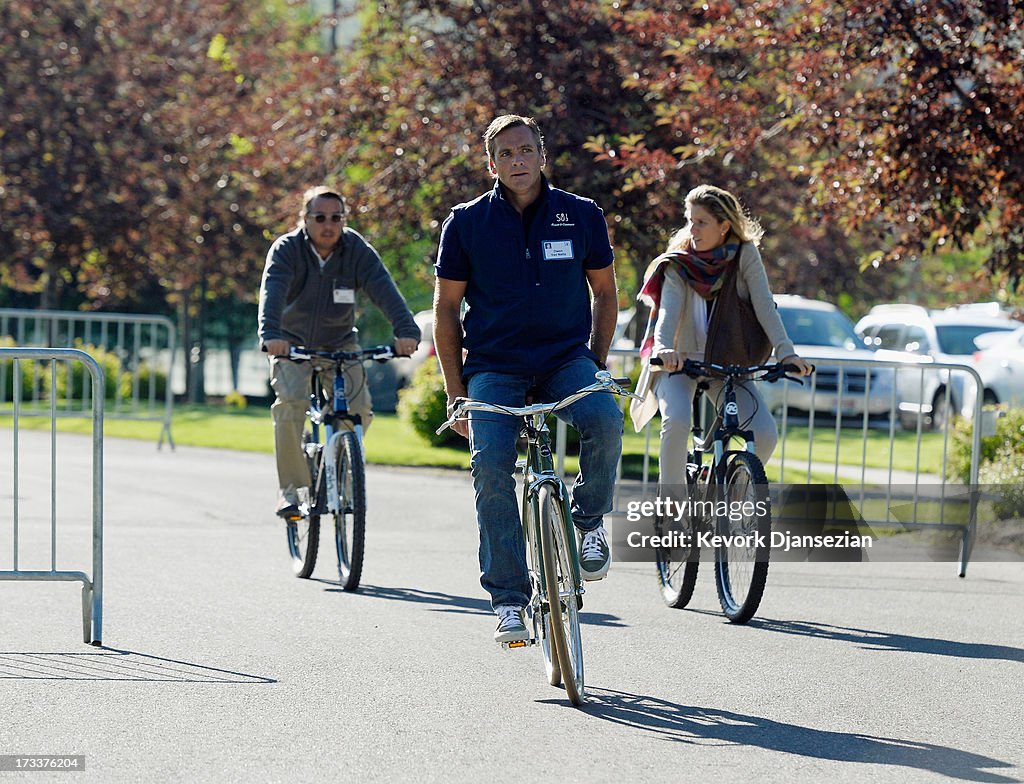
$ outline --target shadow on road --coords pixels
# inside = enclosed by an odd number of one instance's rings
[[[884,651],[897,651],[938,655],[971,659],[985,659],[1024,662],[1024,649],[992,644],[964,642],[837,626],[826,624],[801,621],[783,621],[770,619],[754,618],[747,624],[752,627],[781,633],[854,643],[866,649]]]
[[[273,679],[130,651],[101,647],[96,652],[80,653],[54,652],[0,652],[0,679],[173,682],[184,683],[270,684],[278,682]]]
[[[492,615],[493,611],[489,601],[485,599],[460,596],[437,592],[408,588],[378,586],[362,584],[357,592],[344,592],[334,582],[313,578],[331,587],[324,589],[328,592],[349,593],[354,596],[363,596],[382,599],[437,605],[431,609],[435,612],[462,613],[478,615]],[[619,617],[610,614],[589,612],[580,612],[580,624],[618,628],[624,628],[628,625],[623,623]]]
[[[1021,780],[985,770],[993,768],[1014,768],[1013,764],[974,753],[923,742],[821,730],[723,710],[675,704],[658,698],[605,689],[588,689],[588,701],[580,710],[599,719],[657,734],[664,739],[708,747],[732,745],[759,748],[817,759],[885,765],[931,771],[953,778],[977,782],[1012,783]]]

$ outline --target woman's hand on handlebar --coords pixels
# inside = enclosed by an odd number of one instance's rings
[[[791,354],[781,360],[782,364],[795,366],[798,372],[794,375],[807,376],[814,372],[814,366],[807,362],[796,354]],[[793,374],[792,371],[787,370],[787,372]]]
[[[679,370],[682,366],[682,358],[679,353],[671,349],[662,349],[653,354],[656,359],[660,360],[659,364],[668,372],[674,372]]]

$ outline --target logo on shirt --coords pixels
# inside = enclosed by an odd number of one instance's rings
[[[570,217],[568,213],[561,212],[555,214],[554,219],[551,225],[553,227],[572,227],[576,224],[570,222]]]

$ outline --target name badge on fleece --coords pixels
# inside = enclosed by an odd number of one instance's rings
[[[355,300],[355,293],[353,289],[340,287],[333,288],[333,300],[335,304],[354,304]]]
[[[542,246],[544,260],[573,260],[573,249],[571,240],[561,240],[559,241],[543,241]]]

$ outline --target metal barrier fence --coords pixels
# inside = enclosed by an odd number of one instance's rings
[[[103,460],[104,372],[96,361],[83,351],[71,349],[40,349],[0,348],[0,367],[6,367],[12,374],[13,387],[12,524],[13,542],[12,569],[0,571],[0,581],[76,581],[82,583],[82,621],[84,642],[99,646],[102,638],[103,554]],[[23,414],[20,383],[26,362],[36,371],[41,363],[48,365],[50,383],[56,383],[59,363],[67,367],[78,364],[89,373],[91,380],[92,451],[91,524],[92,563],[91,576],[84,571],[58,569],[58,541],[57,520],[58,498],[64,496],[58,485],[56,424],[58,413],[55,397],[50,400],[49,509],[49,569],[21,569],[21,501],[24,488],[21,474],[20,433],[20,419]]]
[[[781,481],[792,484],[804,479],[808,485],[826,482],[841,486],[851,500],[856,499],[865,525],[956,531],[960,538],[959,576],[964,577],[976,534],[980,445],[988,419],[982,416],[982,381],[974,369],[965,365],[932,362],[924,363],[804,356],[817,370],[802,386],[790,381],[759,387],[776,419],[780,439],[768,469],[776,468]],[[961,495],[945,479],[948,473],[954,418],[947,413],[962,413],[971,430],[971,457],[968,482],[959,484],[969,489],[967,521],[946,519],[948,502]],[[888,464],[880,468],[867,468],[869,433],[888,434]],[[614,375],[628,375],[640,360],[638,350],[612,349],[608,360]],[[658,446],[649,424],[645,427],[641,493],[646,493],[652,480],[651,449]],[[894,444],[902,433],[913,434],[913,464],[898,467],[894,464]],[[807,455],[795,456],[792,447],[787,448],[793,428],[806,427]],[[566,428],[560,420],[556,432],[557,467],[564,474]],[[840,463],[841,452],[849,455],[851,442],[861,445],[855,466]],[[896,501],[909,511],[909,519],[894,520],[891,510]],[[834,452],[825,457],[819,444],[834,441]],[[935,450],[939,450],[938,473],[927,471],[924,464],[935,465]],[[885,515],[871,516],[870,511],[885,509]],[[967,411],[962,408],[965,399],[973,402]],[[974,385],[975,395],[969,395],[969,385]],[[795,417],[794,409],[807,413]]]
[[[176,348],[176,332],[173,324],[167,317],[139,315],[36,310],[0,309],[0,347],[6,343],[18,347],[74,348],[90,353],[104,369],[105,382],[98,392],[106,401],[106,416],[112,418],[162,422],[158,448],[166,441],[174,448],[171,431],[173,400],[171,378]],[[53,406],[58,416],[91,416],[93,390],[70,370],[51,385],[29,365],[22,379],[22,416],[48,416]],[[9,411],[12,404],[11,383],[4,368],[0,367],[0,412]]]

